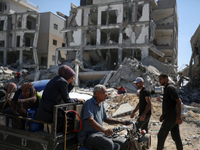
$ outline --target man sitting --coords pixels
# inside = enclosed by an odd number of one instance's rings
[[[127,150],[128,146],[128,141],[124,138],[119,138],[113,139],[106,137],[113,133],[113,130],[108,128],[103,127],[103,122],[105,122],[109,124],[119,124],[128,125],[129,121],[121,121],[107,117],[105,108],[104,107],[103,103],[106,99],[107,95],[106,87],[102,85],[96,85],[94,88],[93,94],[94,96],[90,99],[86,101],[83,105],[81,113],[82,126],[82,130],[78,133],[78,137],[79,143],[85,147],[92,149],[111,150],[117,150],[121,149]]]

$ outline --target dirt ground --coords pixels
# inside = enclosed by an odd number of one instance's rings
[[[200,150],[200,114],[192,112],[193,111],[188,110],[187,113],[183,114],[182,115],[183,122],[180,126],[180,132],[184,150]],[[162,102],[156,100],[156,98],[152,98],[152,114],[149,125],[149,132],[151,135],[151,146],[150,150],[156,150],[157,144],[157,134],[160,128],[161,124],[159,121],[159,116],[160,118],[161,112]],[[115,99],[112,100],[111,103],[116,103],[120,104],[117,106],[119,107],[121,103],[128,102],[133,106],[135,107],[138,102],[138,97],[134,94],[127,94],[127,96],[125,98],[119,97]],[[172,150],[176,149],[175,143],[174,142],[171,137],[170,133],[169,133],[164,146],[164,150]],[[134,121],[137,119],[135,118],[132,119],[128,116],[130,115],[126,115],[121,117],[122,119],[126,119]],[[113,110],[108,110],[111,111],[117,110],[115,109]]]

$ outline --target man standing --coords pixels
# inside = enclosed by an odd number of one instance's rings
[[[166,74],[163,74],[159,75],[159,80],[160,84],[164,86],[164,91],[162,109],[162,114],[160,117],[160,121],[163,122],[159,131],[158,136],[157,150],[162,150],[164,146],[164,143],[169,132],[170,131],[171,131],[171,135],[173,140],[175,141],[177,150],[183,150],[183,147],[180,135],[179,126],[182,122],[181,113],[181,100],[178,95],[178,94],[174,86],[169,84],[168,81],[168,77]]]
[[[139,97],[139,102],[136,107],[133,111],[131,115],[129,116],[132,118],[133,118],[135,114],[139,109],[139,118],[137,119],[136,126],[138,130],[139,128],[143,130],[144,128],[148,134],[148,124],[150,119],[151,113],[151,107],[150,92],[146,90],[144,86],[144,82],[143,78],[139,77],[137,77],[133,83],[137,84],[136,85],[136,88],[140,90]]]
[[[128,146],[128,141],[124,138],[114,140],[110,138],[106,137],[113,133],[113,130],[108,128],[103,127],[103,121],[109,124],[121,124],[128,125],[128,121],[120,121],[115,119],[109,118],[107,118],[106,112],[104,107],[103,102],[106,99],[107,95],[106,87],[102,85],[96,85],[94,88],[93,94],[94,96],[90,99],[86,101],[83,105],[81,113],[82,126],[82,130],[78,133],[78,137],[79,143],[85,147],[92,149],[109,150],[117,150],[121,149],[127,150]]]

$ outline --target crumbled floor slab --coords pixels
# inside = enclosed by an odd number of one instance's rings
[[[124,103],[126,104],[122,104],[112,115],[112,117],[120,117],[122,115],[129,113],[133,111],[134,107],[129,104],[130,103]]]

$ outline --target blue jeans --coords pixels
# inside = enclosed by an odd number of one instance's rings
[[[93,150],[95,149],[100,150],[127,150],[128,146],[128,141],[124,138],[120,137],[122,138],[116,138],[114,139],[106,137],[103,133],[99,132],[98,133],[94,133],[90,135],[88,135],[84,141],[84,147],[86,147]]]

